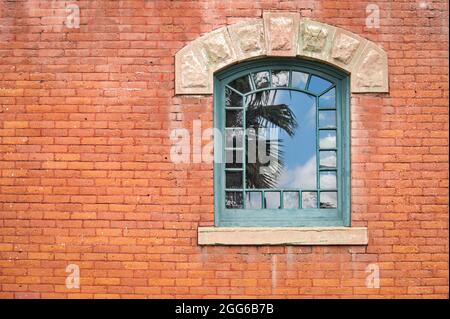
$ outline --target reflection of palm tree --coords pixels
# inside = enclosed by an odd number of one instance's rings
[[[265,128],[278,128],[284,130],[289,136],[293,136],[298,125],[294,114],[287,104],[275,104],[277,90],[266,90],[252,94],[248,97],[246,115],[246,127],[254,129],[256,132],[247,131],[247,140],[253,140],[257,143],[262,141],[257,139],[258,129]],[[256,159],[256,163],[249,163],[247,154],[246,170],[247,188],[272,188],[276,186],[277,180],[283,169],[284,163],[282,147],[282,139],[262,142],[266,143],[267,156],[271,165],[267,165]],[[264,171],[259,170],[264,167]]]

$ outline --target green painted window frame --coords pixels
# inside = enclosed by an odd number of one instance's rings
[[[214,127],[222,132],[222,141],[215,140],[214,151],[223,153],[221,158],[225,158],[225,145],[224,141],[225,123],[225,89],[226,85],[236,79],[251,73],[270,70],[287,70],[308,73],[322,78],[333,83],[336,89],[336,131],[337,165],[337,208],[333,209],[328,208],[298,209],[229,209],[225,208],[225,163],[214,162],[214,218],[216,227],[305,227],[350,226],[351,222],[350,213],[350,122],[349,102],[350,98],[349,81],[349,75],[333,67],[317,62],[291,58],[279,59],[266,59],[241,63],[228,68],[214,75]],[[305,93],[312,94],[304,90],[296,90]]]

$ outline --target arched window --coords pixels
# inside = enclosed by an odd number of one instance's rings
[[[215,127],[221,131],[221,141],[216,138],[215,151],[220,153],[214,167],[215,197],[215,226],[350,226],[349,98],[349,78],[347,74],[322,63],[296,59],[265,59],[235,65],[216,74],[214,81],[214,115]]]

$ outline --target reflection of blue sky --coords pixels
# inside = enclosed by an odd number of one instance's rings
[[[319,111],[319,127],[324,128],[335,127],[336,125],[336,111]]]
[[[319,103],[320,107],[333,108],[335,107],[335,88],[334,88],[332,89],[331,89],[320,97],[319,99]]]
[[[274,104],[287,104],[295,115],[298,125],[295,132],[295,135],[291,137],[280,129],[279,137],[282,139],[282,149],[284,153],[284,172],[279,179],[279,187],[284,188],[316,188],[316,113],[315,98],[304,93],[293,91],[285,91],[279,90],[276,94]]]
[[[316,94],[319,94],[323,92],[331,86],[333,84],[328,81],[320,77],[313,75],[312,74],[308,89],[308,91],[312,92]]]

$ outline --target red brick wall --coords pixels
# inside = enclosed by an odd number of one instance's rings
[[[380,29],[365,28],[366,7],[369,1],[192,1],[94,0],[74,1],[0,0],[0,298],[157,297],[352,297],[448,297],[448,1],[374,1],[381,9]],[[261,17],[263,10],[298,11],[304,16],[350,30],[383,46],[389,57],[390,94],[366,94],[352,96],[352,224],[369,226],[368,247],[201,247],[197,245],[196,230],[198,225],[211,225],[213,220],[212,166],[207,164],[175,165],[170,162],[170,128],[191,127],[193,119],[201,119],[204,127],[212,125],[212,97],[174,97],[174,54],[188,42],[213,29],[251,17]],[[77,3],[82,11],[80,29],[69,29],[64,24],[66,3]],[[80,289],[68,289],[65,284],[67,264],[78,264],[81,272]],[[366,287],[366,268],[370,263],[380,266],[381,284],[379,289]]]

